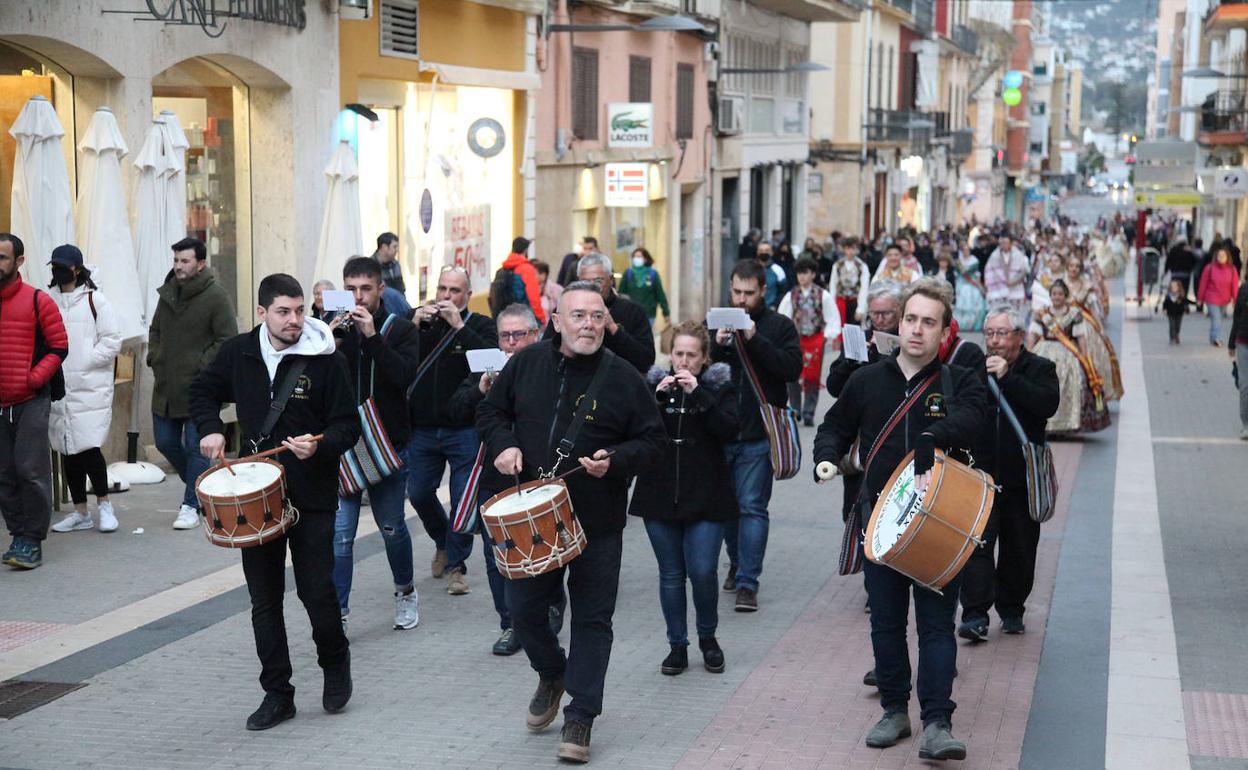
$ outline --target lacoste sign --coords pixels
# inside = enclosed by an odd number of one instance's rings
[[[609,103],[608,108],[608,148],[650,148],[653,144],[653,108],[651,103]]]

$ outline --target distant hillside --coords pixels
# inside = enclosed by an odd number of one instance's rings
[[[1072,59],[1084,66],[1084,84],[1083,118],[1087,123],[1099,112],[1121,111],[1117,122],[1125,129],[1142,129],[1146,113],[1147,79],[1155,58],[1157,0],[1055,0],[1047,5],[1050,15],[1050,35],[1067,49]]]

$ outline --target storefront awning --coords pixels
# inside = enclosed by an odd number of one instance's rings
[[[441,82],[455,85],[485,87],[516,90],[536,90],[540,88],[541,82],[540,74],[534,73],[510,71],[426,62],[422,62],[420,69],[435,72]]]

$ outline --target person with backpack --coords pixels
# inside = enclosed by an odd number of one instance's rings
[[[14,234],[0,232],[0,510],[13,541],[0,558],[4,564],[20,569],[33,569],[42,565],[42,542],[46,537],[51,520],[52,486],[48,430],[51,399],[63,393],[63,381],[55,378],[68,355],[68,338],[56,303],[49,295],[24,282],[18,271],[24,261],[24,243]]]
[[[511,252],[496,273],[489,290],[489,305],[491,316],[496,318],[501,311],[509,305],[515,303],[525,304],[532,308],[540,323],[545,324],[548,316],[543,307],[540,281],[535,268],[526,255],[532,241],[523,237],[518,237],[513,240]]]
[[[69,354],[63,365],[67,395],[51,405],[49,433],[52,448],[63,456],[64,470],[74,509],[51,529],[61,533],[93,529],[97,525],[88,512],[86,482],[89,476],[96,497],[100,532],[113,532],[119,527],[109,497],[107,466],[101,447],[107,437],[111,421],[114,384],[114,363],[121,347],[122,339],[116,316],[107,298],[99,291],[83,261],[83,255],[77,247],[66,244],[53,249],[51,262],[54,290],[49,292],[60,310],[69,340]]]
[[[639,247],[633,251],[631,259],[632,264],[625,272],[619,288],[620,293],[640,305],[645,312],[652,328],[656,319],[660,307],[666,320],[670,323],[671,313],[659,273],[653,266],[654,261],[647,249]]]

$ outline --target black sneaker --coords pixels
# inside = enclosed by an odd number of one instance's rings
[[[344,709],[351,697],[353,690],[353,683],[350,666],[350,654],[349,649],[343,663],[325,669],[324,674],[323,697],[323,709],[329,713],[338,713]]]
[[[522,648],[511,627],[502,631],[499,637],[492,647],[492,654],[500,656],[510,656],[515,654]]]
[[[736,600],[734,609],[738,612],[756,612],[758,609],[757,592],[747,588],[740,588],[737,592]]]
[[[267,694],[259,708],[248,717],[245,728],[250,731],[260,731],[272,728],[284,721],[291,719],[296,715],[296,709],[293,701],[271,694]]]
[[[527,727],[534,731],[539,731],[550,725],[554,720],[558,713],[562,696],[564,692],[564,683],[562,677],[554,680],[539,680],[539,684],[530,702],[526,722]]]
[[[17,538],[9,554],[4,558],[3,563],[17,569],[30,570],[37,568],[42,565],[42,557],[41,544],[27,538]]]
[[[704,662],[704,666],[708,672],[715,673],[722,673],[725,669],[725,658],[722,650],[714,637],[699,640],[699,646],[702,652]]]
[[[1022,618],[1001,618],[1001,625],[1002,633],[1010,635],[1020,635],[1025,633],[1026,628]]]
[[[583,764],[589,761],[591,726],[582,722],[574,721],[566,721],[561,731],[560,741],[557,751],[557,757],[562,760]]]
[[[672,676],[682,673],[688,666],[688,650],[687,645],[680,645],[672,644],[668,656],[662,661],[660,669],[662,674]]]
[[[981,619],[974,619],[962,622],[959,626],[957,632],[958,636],[975,643],[987,641],[988,637],[988,624],[987,620]]]
[[[803,419],[803,425],[806,427],[814,427],[814,419],[809,417]]]
[[[863,676],[863,685],[871,687],[878,687],[878,685],[875,671],[873,668]]]
[[[736,577],[737,569],[736,565],[730,565],[722,587],[723,592],[735,592],[737,589]]]
[[[10,559],[13,557],[19,541],[19,538],[14,537],[11,541],[9,548],[3,552],[3,554],[0,558],[0,563],[8,564]]]

